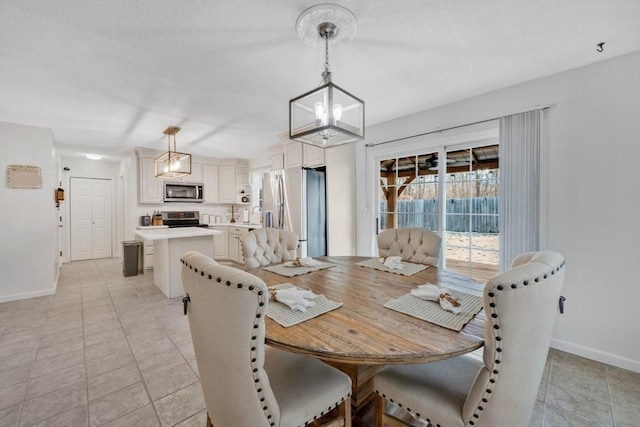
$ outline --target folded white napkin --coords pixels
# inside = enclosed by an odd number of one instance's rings
[[[304,290],[294,287],[290,288],[282,289],[272,292],[272,296],[275,300],[284,304],[294,311],[306,312],[307,307],[313,307],[317,304],[311,300],[316,298],[316,294],[308,290]]]
[[[305,258],[301,258],[300,261],[299,259],[301,266],[308,267],[315,267],[321,264],[316,260],[312,258],[308,257]]]
[[[449,311],[455,314],[460,314],[461,309],[459,300],[451,295],[446,288],[441,288],[433,284],[428,283],[420,286],[418,288],[411,290],[411,294],[421,299],[429,301],[434,301],[439,303],[442,309]]]
[[[400,256],[388,256],[385,258],[380,258],[379,261],[384,264],[384,266],[388,268],[389,269],[394,269],[403,270],[405,266],[401,263],[402,259]]]

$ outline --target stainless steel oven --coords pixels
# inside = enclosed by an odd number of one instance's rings
[[[164,183],[164,202],[192,202],[201,203],[204,201],[203,196],[203,183],[167,182]]]

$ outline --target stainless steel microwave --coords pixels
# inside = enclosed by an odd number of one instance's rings
[[[164,202],[190,202],[201,203],[204,201],[203,196],[203,184],[199,183],[171,182],[164,182]]]

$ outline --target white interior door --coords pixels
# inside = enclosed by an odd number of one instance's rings
[[[70,189],[71,257],[72,261],[100,258],[111,257],[111,180],[80,178],[71,178]]]
[[[71,261],[92,259],[92,243],[91,230],[92,226],[91,222],[92,218],[91,209],[91,179],[77,178],[71,178],[69,199],[70,198],[71,248]]]
[[[96,179],[92,181],[92,258],[102,258],[111,257],[111,181],[107,180],[98,180]]]

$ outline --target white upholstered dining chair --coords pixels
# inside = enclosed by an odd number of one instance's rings
[[[285,230],[273,228],[257,228],[249,232],[241,238],[241,242],[245,267],[249,269],[281,262],[292,260],[296,259],[296,251],[298,244],[298,236],[293,232]]]
[[[191,250],[182,255],[182,281],[187,295],[184,300],[209,421],[207,425],[219,427],[273,427],[304,426],[334,410],[340,414],[346,426],[350,426],[351,381],[347,375],[318,360],[265,346],[265,316],[269,298],[269,292],[264,282],[252,274],[233,267],[220,265],[210,258]]]
[[[555,252],[529,252],[516,257],[510,270],[496,276],[488,281],[483,292],[483,303],[486,316],[483,361],[469,355],[461,356],[426,364],[386,367],[374,377],[374,388],[376,392],[376,426],[381,425],[387,400],[435,426],[447,427],[452,426],[525,426],[529,423],[546,360],[562,286],[564,281],[564,258]]]
[[[400,228],[396,229],[387,229],[380,232],[377,237],[378,250],[380,257],[391,256],[401,256],[402,260],[415,263],[437,266],[439,258],[441,242],[441,237],[432,231],[420,228]]]

